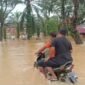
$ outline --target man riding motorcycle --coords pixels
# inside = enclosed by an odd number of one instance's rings
[[[66,37],[67,31],[64,29],[62,29],[58,32],[57,37],[57,38],[52,41],[51,46],[54,50],[55,48],[55,57],[52,58],[47,60],[48,61],[42,61],[38,62],[38,64],[39,68],[43,70],[44,74],[45,73],[45,69],[49,71],[47,72],[50,72],[52,76],[48,79],[53,80],[57,80],[57,78],[53,70],[53,68],[59,67],[60,66],[64,64],[69,61],[73,61],[71,54],[72,46],[69,40],[68,41]]]

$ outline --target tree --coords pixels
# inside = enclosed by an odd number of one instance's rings
[[[78,44],[82,44],[82,41],[78,32],[76,28],[78,23],[78,16],[79,4],[79,0],[73,0],[74,9],[73,13],[72,24],[72,28],[73,28],[71,32],[73,33],[72,36],[74,39],[77,45]]]
[[[36,20],[35,18],[36,21],[35,22],[36,28],[37,26],[36,30],[38,38],[39,38],[40,34],[40,32],[44,32],[42,33],[46,32],[44,31],[45,25],[44,20],[42,16],[40,14],[41,9],[39,9],[35,6],[34,8],[37,15]]]
[[[49,0],[38,0],[40,1],[36,4],[42,9],[39,10],[38,8],[36,11],[37,15],[39,18],[42,24],[42,28],[41,31],[45,34],[43,35],[48,35],[48,28],[47,24],[49,20],[52,9],[51,10],[52,7],[50,6],[53,6],[51,2],[51,0],[47,1]],[[42,15],[41,16],[41,14],[42,14]]]
[[[85,23],[85,0],[79,0],[79,15],[78,20],[78,24],[82,24]]]
[[[20,26],[23,30],[23,26],[25,26],[26,27],[27,39],[30,39],[35,32],[35,27],[36,29],[35,25],[35,21],[36,23],[35,17],[33,13],[36,7],[37,10],[38,8],[34,3],[33,5],[33,1],[35,4],[36,2],[37,1],[34,2],[34,0],[25,0],[26,7],[23,12],[21,21]]]
[[[31,1],[29,0],[25,0],[26,2],[26,12],[25,10],[26,14],[26,29],[27,35],[27,39],[30,39],[31,35],[32,37],[31,32],[31,24],[32,20],[31,13],[32,12],[31,5]]]
[[[24,31],[25,21],[25,10],[24,10],[21,16],[20,23],[20,30],[23,31]]]
[[[13,23],[11,24],[15,25],[17,34],[17,39],[19,39],[21,30],[20,25],[21,18],[22,14],[21,12],[16,12],[9,17],[9,18],[11,22],[9,23]]]
[[[37,16],[35,19],[35,32],[37,35],[37,39],[40,39],[40,34],[42,27],[42,23],[41,23],[39,18]]]
[[[61,26],[60,28],[62,28],[62,27],[65,28],[69,30],[71,34],[71,35],[77,44],[81,44],[82,42],[82,41],[79,34],[76,29],[76,27],[78,24],[79,10],[79,5],[83,2],[80,0],[71,0],[73,1],[69,0],[49,0],[48,2],[44,3],[46,0],[39,0],[42,1],[43,4],[45,4],[41,6],[44,11],[47,10],[47,14],[49,11],[49,7],[51,11],[51,13],[56,13],[57,16],[59,16],[59,22],[61,22]],[[70,24],[70,28],[68,29],[67,26],[68,24],[69,26],[69,23],[65,21],[68,21],[65,19],[70,19],[71,23]],[[51,1],[51,6],[50,4]],[[73,9],[74,7],[74,11]]]
[[[32,1],[34,0],[25,0],[26,7],[24,11],[23,10],[23,15],[21,21],[21,28],[23,28],[24,23],[26,27],[27,39],[30,39],[34,33],[35,29],[35,26],[33,25],[35,25],[33,11],[33,6]]]
[[[55,17],[57,16],[52,16],[54,17],[50,17],[49,21],[47,22],[48,30],[48,34],[52,32],[58,32],[58,27],[59,23],[57,18]]]
[[[18,3],[21,3],[21,0],[0,0],[0,41],[4,40],[3,39],[3,30],[4,32],[3,27],[6,19],[10,13],[16,6]]]

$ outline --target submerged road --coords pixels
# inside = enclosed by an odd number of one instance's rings
[[[39,41],[32,41],[34,40],[28,41],[18,41],[14,40],[16,41],[9,41],[1,43],[0,44],[0,85],[53,85],[51,84],[56,85],[60,85],[59,84],[59,81],[58,84],[56,83],[51,83],[44,78],[43,75],[39,74],[41,73],[33,67],[33,64],[36,58],[35,54],[34,54],[37,50],[39,48],[43,45],[43,42]],[[79,77],[79,81],[78,85],[85,85],[85,43],[84,45],[80,45],[78,46],[73,43],[73,49],[74,47],[73,54],[75,66],[75,69],[74,69],[77,73]],[[60,84],[61,85],[68,85],[66,84]]]

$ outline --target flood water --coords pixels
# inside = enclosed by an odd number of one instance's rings
[[[16,41],[9,41],[1,43],[0,44],[0,85],[49,85],[48,79],[47,81],[43,76],[38,70],[33,67],[33,64],[36,58],[35,52],[43,45],[43,42],[39,41],[32,41],[34,40],[28,41],[18,41],[14,40]],[[78,85],[85,85],[85,44],[81,45],[75,45],[73,42],[73,54],[75,67],[74,70],[78,75],[79,77],[79,81]],[[67,84],[62,84],[65,85]],[[57,85],[56,83],[55,85]]]

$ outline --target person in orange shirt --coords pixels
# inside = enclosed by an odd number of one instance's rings
[[[45,50],[48,49],[49,49],[49,57],[43,60],[41,59],[40,61],[39,59],[37,63],[39,64],[40,62],[42,65],[42,62],[45,62],[49,60],[50,59],[54,58],[56,53],[55,50],[51,45],[51,44],[56,37],[56,33],[52,32],[51,34],[50,32],[50,40],[46,43],[45,44],[37,53],[37,54],[41,53],[44,54]],[[46,78],[46,74],[44,73],[46,73],[43,67],[38,67],[38,68],[40,71],[41,72],[45,75]],[[51,64],[51,63],[50,62],[50,64]]]
[[[53,58],[55,55],[55,49],[51,47],[52,40],[53,41],[56,37],[56,33],[52,32],[51,34],[50,32],[50,40],[47,42],[45,44],[37,53],[37,54],[42,53],[44,53],[46,49],[49,49],[49,59]]]

